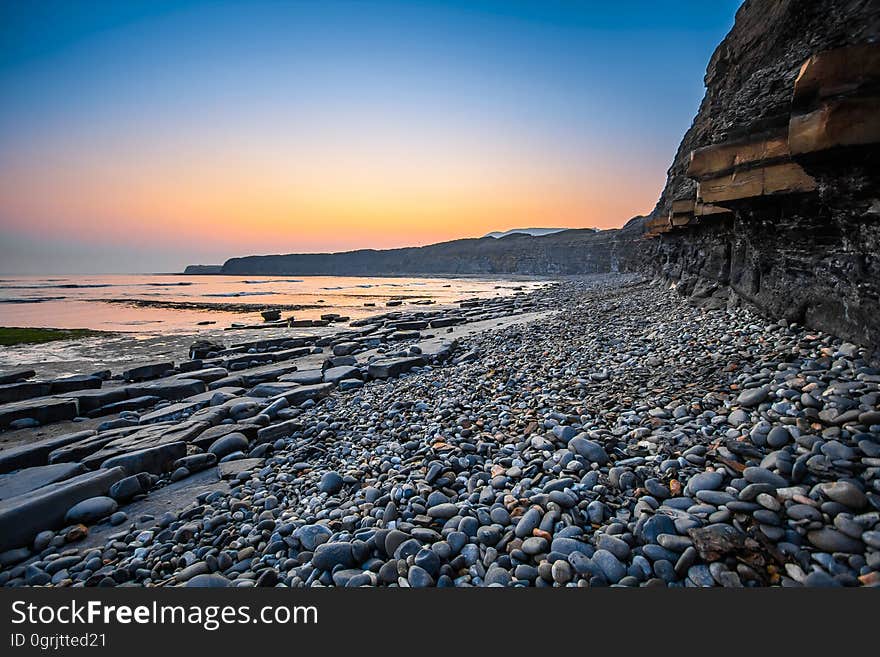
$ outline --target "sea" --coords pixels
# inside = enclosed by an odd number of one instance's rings
[[[283,318],[315,319],[326,313],[337,313],[354,319],[395,309],[386,307],[388,301],[401,300],[399,309],[412,310],[437,308],[470,298],[492,298],[531,290],[546,283],[541,281],[482,278],[441,278],[290,276],[197,276],[158,274],[23,276],[0,276],[0,326],[71,328],[156,335],[191,334],[207,328],[217,329],[262,322],[261,311],[275,306],[300,307],[282,311]]]

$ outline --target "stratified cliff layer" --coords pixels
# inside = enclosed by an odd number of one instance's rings
[[[737,13],[735,26],[715,51],[706,71],[706,96],[672,163],[664,191],[648,224],[650,261],[658,274],[676,283],[680,291],[716,305],[745,299],[772,317],[784,317],[877,348],[880,344],[880,62],[880,4],[875,0],[747,0]]]
[[[515,274],[532,275],[561,275],[605,272],[631,269],[632,242],[642,242],[641,229],[635,222],[619,230],[595,231],[591,229],[569,230],[542,236],[513,234],[500,238],[463,239],[424,246],[384,250],[366,249],[341,253],[250,256],[230,259],[222,267],[222,274],[344,275],[349,276],[438,274],[451,275]]]

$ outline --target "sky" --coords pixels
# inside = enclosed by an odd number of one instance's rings
[[[150,272],[179,270],[188,263],[218,263],[237,255],[381,248],[417,245],[527,226],[612,228],[653,209],[675,150],[704,96],[703,77],[711,53],[731,27],[740,0],[498,1],[194,1],[144,0],[75,2],[4,0],[0,3],[0,273]]]

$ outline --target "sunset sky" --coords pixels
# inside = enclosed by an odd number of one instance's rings
[[[712,51],[731,26],[739,0],[576,2],[459,1],[169,2],[3,2],[0,6],[0,273],[174,271],[189,263],[218,263],[235,255],[379,248],[423,244],[523,226],[615,227],[654,206],[675,150],[702,99],[704,70]]]

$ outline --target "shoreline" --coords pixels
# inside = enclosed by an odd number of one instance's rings
[[[877,584],[880,567],[880,499],[873,474],[880,465],[880,373],[868,364],[866,349],[794,325],[762,319],[743,308],[712,310],[691,306],[673,291],[635,276],[608,275],[569,280],[519,297],[520,312],[434,329],[372,345],[345,337],[296,358],[297,369],[279,374],[288,361],[245,367],[255,375],[204,406],[165,404],[169,425],[141,424],[151,409],[127,412],[135,432],[154,426],[153,450],[171,449],[161,432],[195,431],[187,450],[138,483],[143,492],[91,508],[92,537],[67,542],[71,529],[55,528],[34,546],[1,557],[0,584],[101,585],[369,586],[853,586]],[[382,369],[389,356],[417,365],[407,373]],[[190,560],[164,557],[203,545],[217,546]],[[54,553],[74,550],[61,571],[50,566]],[[257,358],[261,352],[253,347],[226,358]],[[311,380],[343,376],[327,389]],[[218,465],[205,453],[208,448],[228,459]],[[120,438],[115,454],[136,447]],[[391,326],[398,335],[414,329]]]

